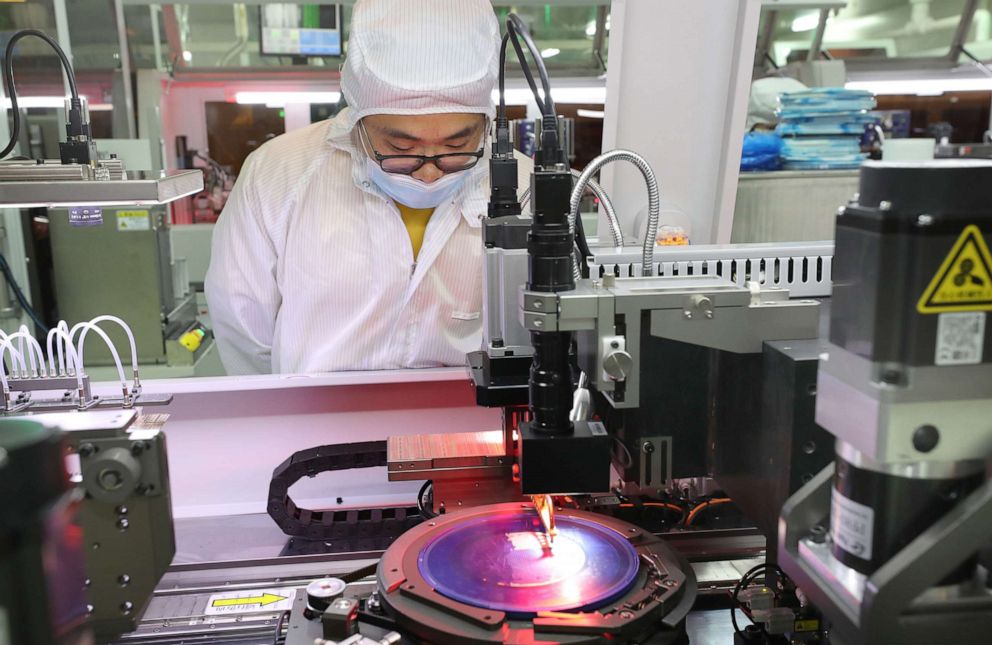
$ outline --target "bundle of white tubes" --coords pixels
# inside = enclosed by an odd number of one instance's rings
[[[79,394],[83,394],[85,369],[82,361],[87,334],[92,330],[106,343],[116,366],[125,400],[140,389],[138,361],[133,332],[123,320],[115,316],[103,315],[86,322],[80,322],[70,328],[66,321],[61,321],[48,332],[45,352],[39,342],[24,324],[16,333],[8,335],[0,329],[0,363],[4,363],[5,369],[0,369],[0,382],[3,392],[5,407],[9,408],[10,396],[9,379],[37,379],[59,377],[75,377]],[[123,365],[118,350],[105,331],[100,327],[100,323],[112,323],[121,327],[128,338],[133,378],[132,387],[129,391]]]

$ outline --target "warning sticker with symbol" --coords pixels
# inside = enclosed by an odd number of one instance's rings
[[[960,311],[992,311],[992,255],[980,229],[974,225],[969,225],[964,230],[950,251],[917,303],[917,310],[924,314]]]

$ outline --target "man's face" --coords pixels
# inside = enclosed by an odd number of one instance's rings
[[[479,114],[454,113],[450,114],[409,115],[374,115],[363,118],[362,122],[371,144],[375,151],[383,155],[423,155],[428,156],[464,152],[475,152],[480,148],[485,131],[486,118]],[[445,175],[434,163],[426,163],[410,176],[429,184]]]

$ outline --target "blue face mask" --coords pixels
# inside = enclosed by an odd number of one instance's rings
[[[412,176],[384,172],[378,163],[367,157],[367,166],[369,177],[384,193],[397,202],[413,209],[435,208],[453,197],[463,185],[467,171],[446,174],[437,180],[429,184],[416,179]]]

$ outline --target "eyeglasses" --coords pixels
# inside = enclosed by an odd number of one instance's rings
[[[441,171],[445,173],[452,173],[467,170],[475,166],[484,155],[485,148],[484,144],[477,152],[458,152],[430,156],[401,154],[395,155],[384,155],[375,150],[365,129],[364,124],[360,123],[359,127],[375,160],[386,173],[408,175],[417,171],[427,163],[432,163]]]

